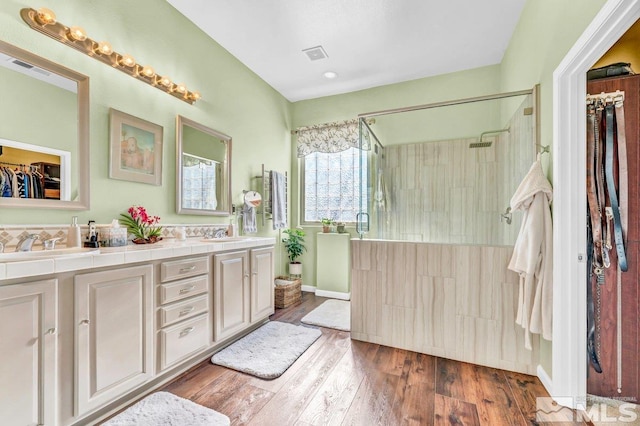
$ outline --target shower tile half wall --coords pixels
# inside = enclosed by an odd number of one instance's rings
[[[351,336],[355,339],[527,374],[536,374],[539,356],[539,341],[535,338],[532,352],[524,349],[524,331],[515,321],[519,280],[517,275],[506,268],[514,248],[461,245],[379,241],[352,240],[352,251]]]

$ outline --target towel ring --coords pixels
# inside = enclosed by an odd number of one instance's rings
[[[261,194],[255,191],[244,191],[244,202],[247,207],[251,207],[255,208],[261,205],[262,201],[262,197]]]

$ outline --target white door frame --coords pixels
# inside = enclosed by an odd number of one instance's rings
[[[640,17],[640,0],[608,0],[553,73],[553,171],[554,191],[553,212],[554,218],[553,317],[552,387],[548,391],[558,403],[575,408],[582,406],[586,399],[587,363],[586,338],[586,197],[586,117],[585,108],[586,86],[586,72]]]

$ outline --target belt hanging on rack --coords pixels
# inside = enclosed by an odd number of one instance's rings
[[[614,123],[615,117],[613,104],[607,104],[605,107],[606,144],[605,153],[605,174],[609,198],[613,217],[615,246],[618,257],[618,264],[621,271],[625,272],[628,268],[625,249],[620,211],[616,189],[613,164],[614,150]],[[620,156],[622,153],[618,147],[618,165],[622,164]],[[622,141],[618,133],[618,146],[622,143],[626,142],[623,135]],[[623,160],[626,168],[626,156]],[[626,155],[626,148],[623,153]]]

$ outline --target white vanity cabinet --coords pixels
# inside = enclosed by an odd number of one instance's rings
[[[266,318],[274,313],[274,247],[267,247],[265,248],[259,248],[250,250],[251,284],[251,306],[250,319],[252,324]]]
[[[211,279],[209,273],[209,258],[205,256],[173,261],[162,262],[160,266],[161,274],[157,289],[158,307],[157,311],[158,365],[158,373],[174,365],[196,353],[207,348],[210,342],[209,297]]]
[[[76,275],[74,283],[75,375],[75,394],[74,415],[80,416],[125,394],[152,378],[154,374],[153,359],[153,265],[144,265]]]
[[[55,407],[57,402],[56,381],[57,329],[57,279],[50,279],[20,284],[16,284],[0,287],[0,343],[3,348],[0,353],[0,423],[8,425],[55,425]]]
[[[218,342],[243,330],[250,325],[265,319],[274,312],[274,293],[273,289],[274,275],[274,247],[269,247],[241,250],[214,255],[214,341]]]
[[[214,291],[213,300],[214,322],[214,330],[213,341],[218,342],[237,333],[250,325],[250,304],[249,294],[250,290],[249,273],[249,258],[247,249],[214,255]]]

